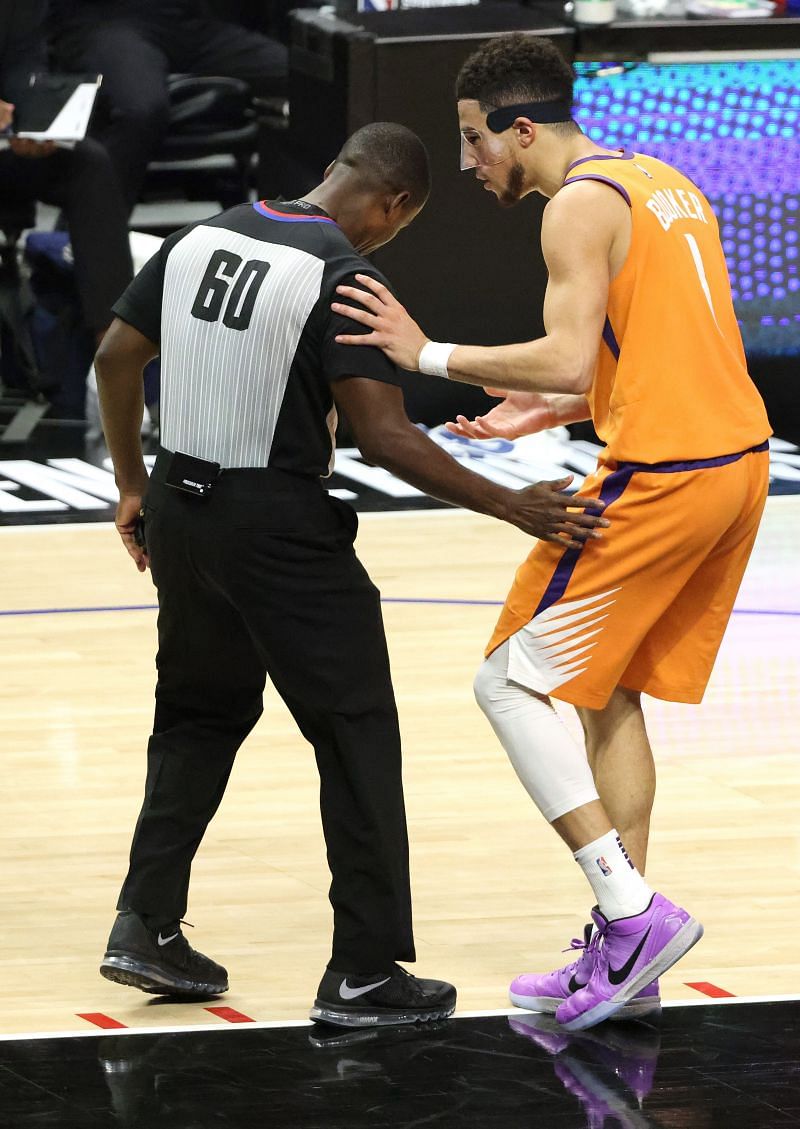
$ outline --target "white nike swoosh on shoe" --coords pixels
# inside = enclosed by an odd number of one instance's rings
[[[353,1000],[386,983],[392,978],[386,977],[380,981],[356,988],[350,988],[347,983],[347,978],[343,979],[339,991],[341,998],[345,1000]]]
[[[168,937],[163,938],[160,932],[159,932],[157,940],[159,946],[163,946],[167,944],[172,941],[180,935],[180,931],[178,931]]]

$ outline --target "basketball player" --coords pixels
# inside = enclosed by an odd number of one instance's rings
[[[655,771],[640,704],[641,692],[679,703],[701,701],[758,526],[767,491],[769,425],[761,399],[748,376],[715,217],[702,192],[677,170],[645,155],[601,148],[572,121],[573,72],[548,40],[515,34],[494,39],[466,61],[457,82],[463,165],[506,207],[535,190],[548,197],[540,236],[549,275],[544,307],[545,337],[493,349],[431,342],[385,288],[365,277],[360,295],[364,309],[350,315],[373,332],[339,338],[344,344],[379,346],[402,367],[513,393],[487,420],[454,424],[464,434],[517,434],[589,417],[606,446],[583,492],[602,500],[612,521],[608,538],[573,550],[540,543],[520,568],[476,679],[476,696],[534,801],[575,855],[598,901],[575,962],[553,974],[520,976],[511,986],[511,1001],[533,1010],[552,1010],[569,1029],[587,1028],[611,1015],[644,1015],[659,1003],[657,978],[700,939],[702,926],[643,879]],[[574,744],[551,706],[550,694],[579,708],[588,756]],[[339,293],[352,301],[360,291],[346,286]]]
[[[397,370],[376,348],[355,352],[334,341],[347,322],[329,311],[337,282],[371,268],[362,255],[387,242],[415,218],[430,191],[427,155],[419,139],[403,126],[377,122],[353,134],[319,186],[298,202],[244,204],[170,236],[123,295],[96,363],[105,431],[120,493],[116,527],[140,571],[150,563],[159,598],[156,708],[143,807],[134,833],[130,863],[101,971],[108,979],[152,992],[187,997],[227,990],[227,970],[191,947],[179,927],[186,908],[192,859],[223,796],[238,748],[259,718],[267,672],[317,756],[334,917],[333,951],[312,1012],[314,1018],[345,1027],[447,1018],[455,1006],[455,989],[446,982],[414,978],[395,962],[415,960],[398,724],[377,590],[354,554],[355,512],[322,487],[332,465],[337,408],[344,409],[364,456],[445,500],[504,518],[532,534],[579,544],[608,521],[597,515],[578,513],[559,483],[508,491],[458,465],[406,418]],[[139,437],[143,365],[160,351],[162,446],[148,483]],[[134,536],[143,494],[145,547]]]

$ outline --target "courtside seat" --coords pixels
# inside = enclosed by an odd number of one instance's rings
[[[145,202],[154,199],[217,200],[223,209],[249,198],[259,128],[248,85],[241,80],[223,76],[172,75],[169,79],[170,115],[168,131],[148,169],[143,196]]]

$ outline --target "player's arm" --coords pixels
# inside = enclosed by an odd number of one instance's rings
[[[629,224],[629,209],[619,194],[596,182],[584,181],[560,191],[545,208],[542,229],[542,247],[549,275],[544,307],[545,336],[533,341],[498,347],[456,346],[447,360],[447,377],[466,383],[509,390],[584,395],[591,386],[607,309],[611,250],[622,224]],[[338,290],[343,297],[359,299],[364,309],[350,310],[349,316],[371,330],[367,335],[340,336],[339,342],[353,345],[376,344],[402,368],[417,370],[420,354],[429,339],[390,292],[374,280],[359,275],[359,281],[369,293],[349,287]]]
[[[570,547],[578,547],[587,539],[601,536],[600,528],[608,525],[596,500],[563,494],[572,476],[556,481],[536,484],[519,491],[510,490],[464,468],[410,422],[404,410],[401,390],[397,386],[366,378],[353,377],[335,380],[332,386],[336,404],[347,417],[361,452],[368,461],[380,465],[424,492],[441,500],[507,521],[530,535]]]
[[[102,341],[95,359],[99,401],[105,437],[114,468],[115,478],[120,494],[116,517],[116,527],[128,552],[142,572],[148,563],[142,549],[136,545],[133,534],[134,526],[148,482],[148,476],[143,457],[140,432],[144,401],[143,369],[159,352],[159,345],[120,318],[115,318]]]
[[[462,415],[444,425],[450,432],[462,438],[485,439],[500,438],[512,440],[545,430],[589,419],[590,410],[587,397],[580,395],[521,392],[509,392],[499,389],[487,388],[486,392],[492,396],[501,397],[502,401],[483,416],[478,416],[471,420]]]

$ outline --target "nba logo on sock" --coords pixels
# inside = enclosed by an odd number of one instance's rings
[[[604,857],[601,856],[596,859],[596,863],[604,876],[608,876],[612,874],[612,869]]]

